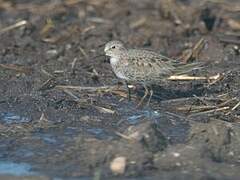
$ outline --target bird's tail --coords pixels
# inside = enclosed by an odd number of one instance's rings
[[[203,63],[198,62],[194,62],[194,63],[183,64],[181,63],[175,64],[174,76],[175,75],[179,75],[186,74],[193,71],[194,70],[203,68]]]

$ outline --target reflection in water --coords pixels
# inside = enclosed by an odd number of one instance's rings
[[[140,120],[141,119],[146,118],[151,119],[158,118],[160,114],[159,113],[158,111],[148,110],[143,110],[145,111],[140,111],[136,113],[135,114],[128,117],[127,120],[129,123],[129,124],[133,125],[138,123]]]
[[[101,139],[107,139],[105,138],[109,137],[108,133],[104,130],[100,128],[90,128],[86,129],[87,132],[95,136],[96,138]]]
[[[172,113],[164,111],[159,110],[155,110],[149,107],[148,107],[141,109],[137,109],[130,106],[126,108],[121,107],[118,109],[118,113],[122,115],[121,119],[123,120],[119,121],[118,125],[125,121],[126,122],[130,125],[136,125],[142,121],[151,121],[156,124],[161,132],[168,138],[170,143],[180,143],[184,142],[187,136],[187,132],[189,128],[189,125],[185,118],[179,115]]]
[[[0,113],[0,121],[2,121],[7,124],[18,123],[24,123],[32,121],[29,119],[31,118],[24,117],[11,112],[2,112],[4,113]]]
[[[59,173],[59,169],[66,169],[66,162],[75,163],[71,155],[69,160],[68,157],[68,153],[75,149],[76,137],[85,137],[85,135],[99,139],[112,139],[116,136],[113,128],[113,130],[108,127],[102,126],[75,126],[75,122],[62,126],[46,129],[37,128],[25,137],[23,137],[16,148],[7,148],[11,146],[12,139],[7,140],[6,143],[3,139],[2,144],[9,144],[5,147],[0,145],[0,151],[5,154],[1,158],[9,158],[5,161],[0,162],[0,174],[8,174],[16,176],[39,175],[61,176],[65,175],[65,171]],[[137,109],[131,106],[120,106],[117,110],[120,123],[126,121],[120,128],[129,126],[130,125],[136,126],[144,121],[151,121],[157,125],[158,130],[166,136],[170,143],[183,143],[188,129],[188,125],[185,120],[180,117],[177,117],[173,114],[160,110],[156,111],[150,108]],[[23,123],[30,121],[28,118],[19,116],[13,113],[0,113],[0,122],[11,124],[12,123]],[[38,163],[39,158],[46,157],[46,162],[54,163],[57,162],[59,157],[63,157],[65,161],[58,161],[61,162],[51,169],[45,167],[43,163]],[[10,161],[28,162],[37,169],[37,173],[31,171],[32,169],[30,165],[25,163],[14,163]],[[69,166],[67,171],[78,172],[80,167],[74,166]]]
[[[149,107],[146,107],[142,109],[136,109],[136,107],[132,106],[124,107],[126,106],[118,108],[118,112],[122,115],[122,120],[127,120],[127,121],[130,125],[134,125],[138,123],[142,120],[145,119],[149,119],[154,120],[160,117],[160,112],[156,111]]]
[[[0,160],[0,174],[6,174],[10,175],[19,176],[34,175],[36,173],[32,172],[31,171],[31,166],[29,164],[23,163],[4,162],[1,162]]]

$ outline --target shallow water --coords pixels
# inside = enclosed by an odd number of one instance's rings
[[[12,112],[4,112],[0,113],[0,121],[1,121],[6,124],[21,123],[26,123],[31,121],[31,119],[30,118],[19,115]]]
[[[0,161],[0,174],[4,174],[18,176],[19,176],[36,175],[37,173],[30,170],[32,169],[31,165],[30,165],[26,163],[17,163],[5,161]]]

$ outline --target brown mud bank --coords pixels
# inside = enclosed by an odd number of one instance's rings
[[[66,179],[198,179],[240,179],[240,83],[239,79],[240,71],[239,51],[240,33],[240,5],[238,0],[227,1],[161,0],[118,1],[102,0],[72,0],[12,1],[0,0],[0,158],[0,179],[49,179],[53,178]],[[150,106],[136,109],[137,104],[143,93],[142,87],[137,87],[132,90],[133,100],[128,103],[126,91],[123,86],[117,86],[118,80],[112,73],[111,68],[103,54],[103,46],[108,40],[119,39],[126,43],[128,47],[141,47],[153,49],[167,56],[188,62],[199,61],[205,64],[205,68],[193,73],[194,76],[207,78],[206,80],[170,81],[163,85],[157,85],[154,89],[155,93]],[[211,80],[207,77],[217,77]]]

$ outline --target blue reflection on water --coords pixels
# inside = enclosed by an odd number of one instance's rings
[[[97,138],[101,139],[105,139],[105,138],[109,137],[109,134],[104,130],[100,128],[90,128],[86,129],[87,132],[93,135]]]
[[[16,114],[11,112],[2,112],[4,113],[0,113],[0,120],[7,124],[18,123],[24,123],[32,121],[29,119],[31,118],[29,118],[22,116]]]
[[[149,110],[145,110],[147,111],[140,111],[135,114],[128,117],[127,120],[129,123],[129,124],[133,125],[139,122],[140,119],[145,118],[152,119],[157,118],[161,115],[160,114],[158,111]]]
[[[32,175],[36,173],[29,171],[31,170],[31,166],[29,164],[23,163],[16,163],[5,161],[7,162],[1,161],[0,162],[0,174],[7,174],[17,176],[21,176]]]

